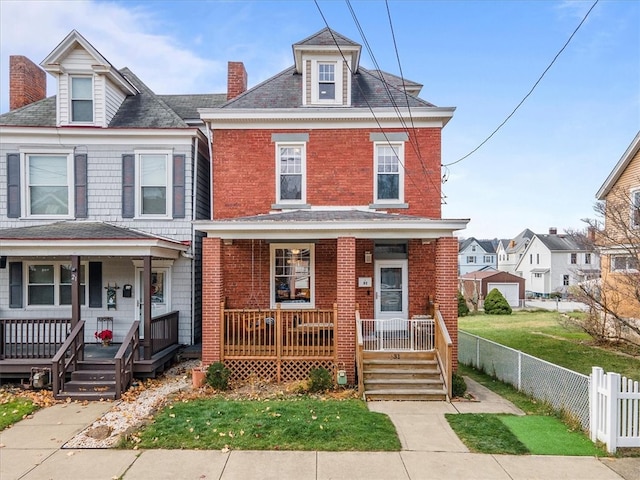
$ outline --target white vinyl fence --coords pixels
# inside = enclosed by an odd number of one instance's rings
[[[600,367],[593,367],[591,377],[592,386],[591,395],[591,438],[594,442],[598,440],[605,443],[609,452],[614,453],[618,447],[640,447],[640,388],[638,382],[621,376],[616,373],[605,373]]]
[[[584,430],[591,432],[592,441],[599,440],[607,444],[608,452],[615,452],[617,447],[640,447],[640,389],[637,382],[633,382],[615,373],[604,374],[599,367],[595,367],[591,376],[584,375],[550,363],[516,350],[459,330],[459,362],[483,371],[539,400],[547,402],[556,409],[567,412],[579,420]]]

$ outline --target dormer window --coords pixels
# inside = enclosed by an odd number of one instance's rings
[[[318,96],[320,100],[335,100],[335,63],[318,63]]]
[[[77,122],[88,123],[93,122],[93,82],[91,77],[75,77],[71,77],[71,122]]]

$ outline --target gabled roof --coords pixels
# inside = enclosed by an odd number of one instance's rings
[[[640,149],[640,131],[639,131],[614,168],[596,194],[596,198],[599,200],[604,200],[628,166]]]
[[[461,252],[467,249],[471,244],[476,243],[483,249],[485,253],[491,254],[495,254],[496,250],[497,240],[479,240],[474,237],[469,238],[464,240],[459,247],[459,251]]]
[[[461,279],[481,280],[490,278],[494,276],[500,276],[501,278],[510,277],[515,283],[524,282],[524,279],[522,277],[512,274],[511,273],[493,269],[494,270],[484,269],[473,272],[469,272],[465,274],[460,276]]]
[[[328,28],[324,28],[292,46],[294,55],[296,72],[301,74],[302,70],[302,52],[317,52],[338,51],[346,58],[351,57],[351,68],[353,72],[357,72],[359,68],[359,61],[361,49],[361,45],[351,40],[335,31]]]
[[[75,49],[79,46],[87,52],[93,59],[92,68],[94,72],[106,75],[126,93],[131,95],[136,93],[135,87],[127,81],[113,65],[78,32],[74,28],[61,42],[40,64],[43,69],[53,74],[62,73],[61,66],[62,61]]]
[[[552,252],[560,252],[564,251],[571,252],[581,251],[585,248],[579,244],[574,238],[566,235],[558,234],[538,234],[534,236]]]

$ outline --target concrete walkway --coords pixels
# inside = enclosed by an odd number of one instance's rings
[[[521,413],[517,408],[471,380],[467,380],[469,388],[480,402],[372,402],[368,404],[371,410],[387,413],[398,430],[403,450],[396,452],[239,451],[153,450],[143,451],[110,449],[98,450],[60,448],[70,439],[112,407],[110,403],[70,404],[56,405],[37,412],[32,418],[24,420],[0,433],[0,480],[110,480],[122,478],[126,480],[146,479],[243,480],[252,479],[299,480],[347,479],[351,480],[432,479],[445,480],[454,479],[529,480],[541,479],[612,480],[640,480],[640,458],[619,459],[613,458],[495,455],[471,454],[453,432],[444,418],[444,413]]]

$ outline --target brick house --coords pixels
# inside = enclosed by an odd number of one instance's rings
[[[453,233],[466,227],[467,219],[441,219],[441,130],[453,116],[454,108],[437,107],[417,97],[422,86],[391,74],[360,67],[361,46],[332,30],[325,29],[293,45],[294,65],[247,91],[247,75],[242,63],[230,62],[228,101],[219,107],[198,110],[212,137],[212,220],[195,222],[195,229],[205,234],[203,241],[203,363],[223,360],[237,379],[257,375],[283,380],[305,378],[311,368],[320,366],[336,371],[338,382],[352,384],[363,381],[363,352],[378,349],[387,357],[398,358],[420,349],[413,342],[418,319],[428,318],[442,337],[451,340],[438,355],[446,380],[457,366],[457,266],[458,242]]]
[[[94,332],[104,329],[112,331],[114,344],[139,340],[141,351],[134,370],[141,374],[151,374],[174,356],[178,345],[200,342],[200,238],[193,233],[192,220],[210,218],[210,169],[209,146],[196,108],[214,106],[226,100],[226,95],[156,95],[127,68],[117,69],[74,29],[38,66],[23,56],[11,57],[10,111],[0,115],[0,289],[0,368],[1,374],[28,377],[30,367],[50,368],[52,359],[77,326],[82,325],[73,341],[81,345],[95,343]],[[57,94],[46,99],[46,70],[57,82]],[[83,347],[75,352],[82,358]]]

